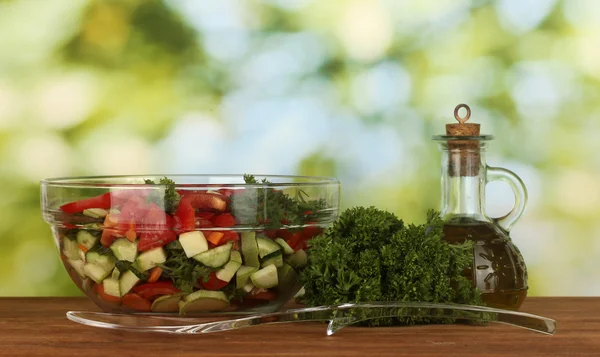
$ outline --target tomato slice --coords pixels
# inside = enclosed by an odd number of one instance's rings
[[[141,312],[150,312],[152,304],[148,299],[146,299],[135,293],[127,293],[122,299],[123,305],[133,310]]]
[[[195,210],[191,203],[190,199],[186,198],[190,196],[185,196],[181,199],[175,214],[176,220],[178,224],[178,228],[180,232],[185,232],[194,230],[196,221]]]
[[[120,304],[122,300],[120,297],[116,297],[105,293],[104,289],[103,284],[95,284],[94,286],[94,290],[99,297],[104,301],[111,303],[116,303]]]
[[[109,209],[111,206],[111,197],[110,192],[104,194],[86,199],[81,200],[68,203],[64,205],[60,206],[60,210],[68,214],[72,214],[82,212],[86,209],[95,208]]]
[[[199,284],[203,289],[208,290],[219,290],[223,288],[229,284],[229,283],[221,280],[216,277],[216,273],[215,272],[211,272],[206,282],[204,282],[202,278],[200,279],[199,280]]]
[[[219,242],[219,245],[222,245],[226,243],[231,241],[236,242],[240,240],[240,238],[237,232],[233,231],[224,231],[222,232],[224,235]]]
[[[196,215],[197,218],[201,218],[207,220],[208,220],[212,219],[215,215],[215,213],[211,212],[200,212],[196,213]]]
[[[157,296],[162,295],[170,295],[175,294],[181,291],[175,287],[171,281],[157,281],[157,282],[141,284],[133,287],[133,291],[143,298],[150,300]]]
[[[224,214],[219,214],[214,216],[211,221],[215,226],[227,228],[232,227],[236,224],[235,219],[231,214],[227,213],[222,213]]]

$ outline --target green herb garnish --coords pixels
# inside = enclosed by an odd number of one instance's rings
[[[180,197],[179,193],[176,190],[175,182],[167,177],[164,177],[159,180],[159,185],[164,185],[165,187],[164,197],[161,199],[151,195],[148,196],[148,200],[154,201],[160,205],[158,206],[164,205],[165,212],[170,213],[174,213],[179,203]],[[154,181],[146,178],[145,183],[148,184],[157,185]]]
[[[241,223],[250,225],[259,223],[264,225],[266,229],[278,229],[285,225],[292,226],[300,226],[310,221],[317,221],[322,210],[328,206],[324,199],[314,200],[307,200],[308,194],[302,190],[298,189],[293,197],[282,191],[268,186],[274,185],[265,179],[259,182],[253,175],[244,174],[244,180],[246,184],[261,185],[265,187],[255,188],[248,188],[240,193],[232,196],[232,212]]]
[[[204,266],[192,258],[188,258],[184,251],[175,246],[165,246],[168,257],[166,263],[158,265],[163,269],[163,275],[171,279],[175,287],[187,294],[191,293],[199,279],[206,281],[212,271],[215,271],[215,269]]]
[[[472,242],[456,245],[443,241],[443,222],[434,211],[428,212],[426,224],[420,225],[406,225],[393,214],[374,208],[357,207],[345,211],[325,234],[312,239],[307,268],[301,274],[300,279],[306,291],[302,301],[309,306],[331,305],[352,302],[387,301],[399,301],[455,303],[477,305],[481,304],[480,292],[472,286],[472,281],[463,275],[463,271],[472,263]],[[382,318],[365,321],[367,325],[380,325],[451,322],[447,320],[419,318]]]

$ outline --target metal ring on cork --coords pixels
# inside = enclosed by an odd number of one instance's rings
[[[471,111],[469,106],[465,104],[460,104],[455,107],[454,114],[455,119],[461,124],[463,124],[467,121],[468,121],[471,115]],[[460,117],[459,112],[459,111],[461,108],[465,108],[467,112],[465,117]]]

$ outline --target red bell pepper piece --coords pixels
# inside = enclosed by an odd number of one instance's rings
[[[152,303],[148,300],[135,293],[128,293],[122,298],[123,305],[130,309],[141,312],[150,312]]]
[[[209,211],[222,212],[226,210],[227,206],[227,199],[224,195],[212,193],[200,192],[195,192],[185,191],[180,201],[180,205],[182,201],[189,202],[195,209],[199,209],[201,211]]]
[[[221,239],[219,243],[219,245],[222,245],[228,242],[237,242],[241,239],[240,238],[237,232],[233,231],[223,231],[224,236]]]
[[[104,194],[86,199],[76,201],[65,204],[60,206],[60,210],[68,214],[72,214],[82,212],[86,209],[94,208],[98,208],[107,209],[111,208],[111,197],[110,192]]]
[[[216,277],[216,273],[215,272],[211,272],[206,282],[203,281],[203,278],[199,279],[199,284],[203,289],[208,290],[219,290],[223,288],[229,284],[229,283],[221,280]]]
[[[166,230],[164,231],[144,232],[140,234],[140,238],[138,244],[138,251],[145,251],[156,248],[161,247],[177,239],[177,236],[175,232],[170,230]]]
[[[138,294],[143,298],[150,300],[157,296],[162,295],[170,295],[175,294],[181,291],[175,287],[171,281],[156,281],[158,282],[147,283],[139,285],[133,287],[133,291]]]
[[[231,214],[227,213],[222,213],[224,214],[219,214],[213,217],[211,221],[215,226],[227,228],[232,227],[236,224],[235,219]]]

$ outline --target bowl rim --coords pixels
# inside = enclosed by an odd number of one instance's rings
[[[136,174],[134,175],[112,175],[57,177],[44,179],[39,182],[43,186],[71,187],[116,188],[148,188],[148,186],[163,186],[165,185],[159,184],[117,182],[113,183],[101,182],[103,180],[135,179],[144,179],[161,177],[174,178],[237,178],[244,177],[244,174]],[[273,179],[284,180],[281,182],[276,182],[252,184],[242,183],[185,183],[187,184],[176,183],[174,187],[181,188],[216,187],[271,187],[290,186],[288,187],[301,186],[339,185],[340,181],[334,177],[295,175],[252,174],[253,176],[268,179]],[[300,182],[291,182],[298,179],[307,180]]]

